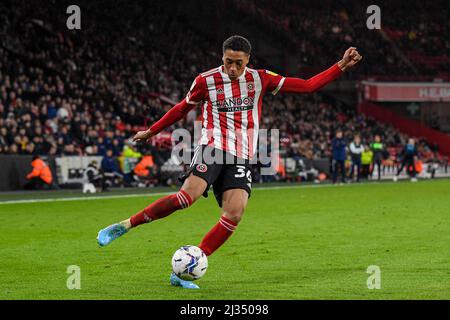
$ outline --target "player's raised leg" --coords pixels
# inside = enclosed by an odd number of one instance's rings
[[[97,239],[100,246],[104,246],[126,233],[131,229],[139,225],[163,218],[178,210],[186,208],[192,205],[202,194],[208,185],[205,180],[191,174],[185,181],[182,187],[178,193],[169,195],[159,199],[148,206],[131,217],[118,223],[109,226],[99,231]]]
[[[248,192],[243,189],[231,189],[224,192],[222,198],[222,215],[218,222],[205,236],[199,246],[205,253],[208,256],[217,250],[233,233],[240,221],[247,205],[248,197]]]

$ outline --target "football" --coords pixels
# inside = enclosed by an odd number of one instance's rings
[[[173,271],[176,275],[182,279],[191,281],[200,279],[204,275],[206,271],[208,266],[208,262],[207,257],[201,249],[196,246],[190,245],[186,245],[178,249],[174,254],[172,258],[172,265]]]

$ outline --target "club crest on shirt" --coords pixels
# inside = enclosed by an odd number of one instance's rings
[[[247,87],[248,92],[253,92],[254,90],[254,84],[253,83],[249,83],[248,82]]]
[[[199,172],[203,173],[207,171],[207,165],[203,164],[199,164],[196,166],[196,170]]]
[[[217,90],[217,94],[223,94],[224,93],[223,88],[218,88]]]

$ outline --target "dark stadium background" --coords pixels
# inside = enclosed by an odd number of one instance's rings
[[[450,203],[450,20],[448,0],[373,0],[209,0],[1,0],[0,13],[0,303],[10,302],[15,314],[24,310],[39,314],[38,307],[47,304],[55,314],[55,304],[67,303],[61,316],[83,310],[74,305],[85,301],[32,301],[27,309],[25,300],[116,300],[111,308],[102,301],[96,309],[103,315],[145,310],[151,318],[158,310],[167,318],[180,318],[186,306],[215,306],[225,312],[227,304],[234,308],[268,305],[268,319],[286,310],[301,315],[311,300],[369,300],[366,310],[380,310],[373,300],[420,300],[449,300],[450,226],[448,222]],[[171,258],[180,246],[202,244],[206,232],[225,222],[212,190],[187,208],[173,212],[173,205],[187,206],[180,194],[178,178],[188,167],[171,156],[173,130],[183,127],[193,133],[195,120],[202,116],[199,109],[153,138],[149,144],[133,144],[128,141],[140,130],[147,129],[185,96],[197,74],[221,65],[223,40],[236,33],[249,39],[253,47],[249,67],[306,79],[334,65],[351,45],[356,47],[364,59],[320,91],[310,94],[281,94],[265,96],[260,128],[280,130],[280,164],[275,175],[261,175],[261,164],[254,167],[251,195],[242,218],[233,235],[208,260],[207,274],[196,282],[201,290],[189,290],[171,285]],[[344,173],[348,183],[333,183],[333,137],[342,130],[347,150]],[[99,234],[120,222],[127,226],[129,216],[144,218],[146,223],[104,247]],[[348,147],[357,133],[364,144],[362,179],[359,183],[352,174]],[[35,191],[24,190],[31,182],[32,163],[37,166],[44,164],[43,177],[53,176],[53,181]],[[405,158],[404,150],[409,138],[415,138],[418,158],[395,179],[397,168]],[[67,7],[75,5],[81,9],[81,29],[69,30]],[[369,5],[380,7],[381,29],[368,29]],[[374,140],[378,134],[382,140],[381,183],[377,179]],[[327,311],[336,316],[338,302],[326,308],[310,302],[315,315]],[[414,310],[410,301],[401,301],[402,313]],[[346,318],[361,301],[345,305]],[[156,211],[167,218],[148,221]],[[191,154],[195,146],[184,144],[184,153]],[[412,177],[413,168],[419,169],[418,181]]]
[[[24,187],[33,155],[38,154],[50,165],[58,187],[81,188],[84,169],[89,161],[74,160],[62,168],[58,164],[60,158],[96,156],[100,163],[109,148],[121,175],[131,170],[139,159],[124,159],[122,151],[127,140],[138,130],[145,128],[161,117],[173,104],[184,97],[192,81],[198,73],[221,64],[221,44],[224,39],[235,33],[249,38],[253,46],[250,67],[265,68],[287,76],[309,77],[338,61],[348,46],[356,46],[364,58],[358,66],[318,93],[304,96],[284,95],[266,98],[262,121],[265,128],[277,128],[281,130],[282,167],[276,177],[261,177],[256,181],[317,181],[330,176],[331,139],[336,129],[342,129],[349,142],[356,132],[360,133],[364,144],[371,144],[375,134],[380,134],[386,146],[384,179],[390,179],[398,160],[398,154],[409,136],[417,139],[424,177],[429,177],[429,168],[438,168],[437,175],[447,176],[448,156],[450,152],[450,109],[448,96],[450,73],[449,19],[446,1],[376,1],[381,10],[381,30],[369,30],[366,25],[368,1],[75,1],[6,1],[0,2],[0,164],[0,190],[19,190]],[[163,186],[176,184],[176,176],[183,167],[166,163],[171,147],[169,131],[153,139],[151,146],[136,146],[138,152],[151,154],[155,163],[151,179],[129,180],[125,185]],[[421,101],[379,101],[368,93],[378,82],[395,82],[401,87],[413,83],[441,87],[442,98],[425,98]],[[68,30],[66,7],[76,3],[81,9],[81,30]],[[192,130],[192,119],[200,115],[196,113],[171,128],[184,127]],[[124,185],[119,178],[116,185]]]

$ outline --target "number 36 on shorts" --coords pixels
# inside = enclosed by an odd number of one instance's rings
[[[243,165],[236,165],[237,173],[233,176],[236,178],[241,178],[246,177],[249,183],[253,182],[252,181],[251,170],[245,166]]]

